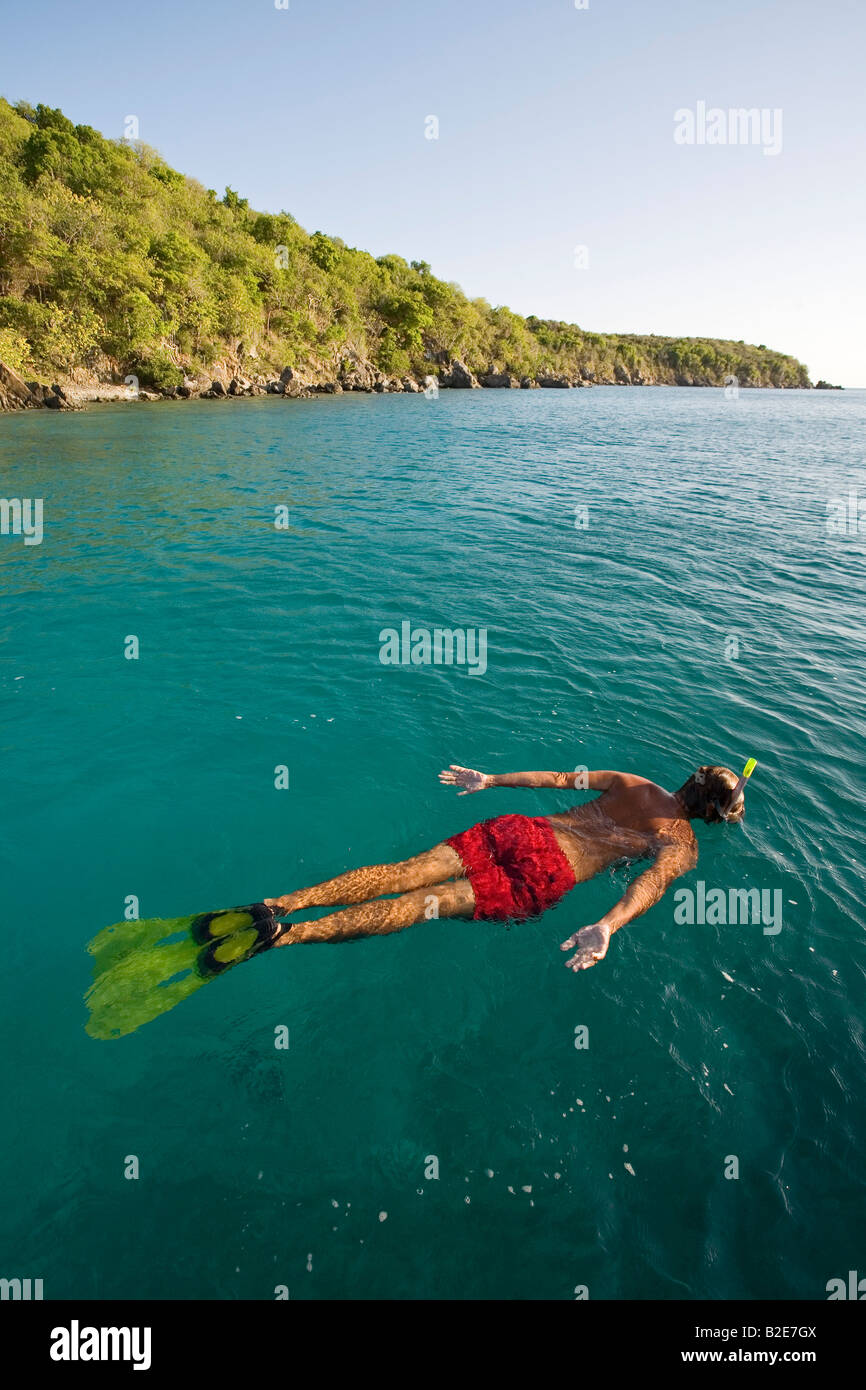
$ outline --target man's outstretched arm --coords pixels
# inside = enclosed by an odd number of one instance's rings
[[[615,771],[590,771],[582,769],[568,772],[548,771],[531,771],[497,774],[486,774],[456,765],[439,773],[440,783],[463,788],[458,794],[463,795],[494,787],[541,788],[564,790],[607,790],[621,774]]]
[[[632,883],[619,901],[599,922],[583,928],[561,944],[564,951],[579,946],[576,954],[566,961],[566,967],[576,971],[589,968],[605,957],[613,933],[642,914],[659,901],[674,880],[695,866],[696,858],[693,850],[684,846],[672,845],[662,849],[653,864]]]

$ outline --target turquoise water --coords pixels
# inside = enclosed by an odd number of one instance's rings
[[[0,420],[3,495],[44,498],[44,543],[1,537],[4,961],[0,1034],[6,1075],[5,1138],[0,1154],[2,1276],[43,1278],[46,1297],[272,1298],[279,1284],[294,1298],[571,1298],[580,1284],[595,1298],[824,1298],[828,1279],[866,1268],[864,1101],[864,776],[866,535],[828,535],[827,501],[866,486],[862,449],[866,394],[613,389],[481,393],[96,408],[67,418],[35,413]],[[102,1043],[85,1035],[86,942],[137,896],[142,917],[171,917],[287,891],[358,864],[408,856],[490,814],[564,809],[568,796],[500,790],[458,800],[436,777],[450,761],[490,770],[583,766],[633,769],[674,788],[701,761],[741,764],[758,757],[744,828],[699,827],[700,864],[687,883],[781,891],[783,924],[678,925],[672,894],[615,938],[606,962],[578,977],[565,970],[559,942],[611,906],[635,870],[580,886],[539,922],[513,927],[448,920],[356,944],[278,951],[241,966],[127,1038]],[[379,632],[408,620],[414,627],[487,629],[487,668],[382,665]],[[277,505],[289,507],[289,529],[274,529]],[[127,636],[139,637],[139,660],[124,659]],[[276,766],[289,768],[289,789],[274,788]],[[289,1028],[289,1050],[273,1046],[279,1025]]]

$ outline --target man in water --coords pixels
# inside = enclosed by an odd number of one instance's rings
[[[592,802],[549,816],[504,815],[482,822],[405,861],[356,869],[316,886],[254,904],[177,919],[127,920],[104,928],[86,947],[94,961],[94,977],[86,995],[89,1036],[103,1039],[121,1038],[169,1010],[213,978],[273,946],[339,941],[394,932],[429,919],[453,917],[516,922],[539,916],[574,887],[617,861],[652,861],[601,920],[581,929],[561,945],[572,954],[565,964],[574,971],[587,969],[606,956],[611,934],[658,902],[672,881],[695,866],[698,848],[689,821],[740,822],[744,813],[743,788],[756,763],[750,758],[740,779],[725,767],[701,766],[674,795],[642,777],[610,770],[584,773],[536,772],[490,775],[453,765],[439,779],[465,795],[491,787],[588,789],[602,793]],[[339,906],[343,909],[314,920],[286,923],[278,919],[311,908]]]
[[[740,822],[744,814],[744,785],[752,763],[741,778],[723,766],[702,766],[673,794],[637,775],[608,770],[580,774],[548,771],[485,774],[455,765],[439,774],[441,783],[458,787],[462,796],[493,787],[588,789],[602,793],[595,800],[550,816],[503,815],[475,826],[406,861],[353,869],[321,884],[264,901],[259,948],[317,942],[335,942],[394,932],[431,918],[460,917],[482,920],[524,920],[541,914],[578,883],[590,879],[615,862],[648,859],[652,862],[601,920],[578,931],[561,944],[564,951],[577,950],[565,963],[574,971],[587,969],[605,957],[612,934],[656,904],[674,880],[696,866],[698,847],[689,821]],[[338,905],[344,909],[313,921],[281,923],[273,919],[311,908]],[[218,917],[210,929],[217,935]]]

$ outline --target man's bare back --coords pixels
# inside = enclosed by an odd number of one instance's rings
[[[548,817],[560,844],[580,881],[620,859],[634,860],[657,857],[665,847],[678,847],[686,858],[689,852],[696,854],[696,840],[682,807],[675,797],[656,784],[633,774],[615,773],[591,773],[597,787],[601,778],[610,778],[608,785],[595,800]]]

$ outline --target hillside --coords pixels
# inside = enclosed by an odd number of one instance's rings
[[[171,168],[148,146],[108,140],[88,126],[73,125],[59,110],[0,101],[0,359],[21,376],[47,382],[89,373],[107,382],[134,373],[143,386],[170,390],[186,379],[238,374],[263,381],[287,365],[309,381],[369,380],[444,372],[457,359],[476,374],[505,373],[519,380],[557,377],[569,382],[617,382],[720,386],[732,374],[742,386],[809,386],[806,368],[788,355],[736,341],[592,333],[566,323],[528,318],[464,295],[459,286],[436,279],[427,263],[389,255],[376,258],[318,230],[310,235],[287,213],[257,213],[231,188],[222,196]]]

